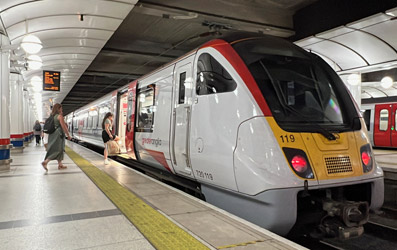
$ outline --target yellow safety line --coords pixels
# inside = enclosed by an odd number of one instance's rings
[[[209,249],[209,248],[161,214],[128,190],[122,186],[110,176],[93,165],[78,154],[68,147],[66,147],[65,151],[76,164],[98,187],[138,229],[156,249],[164,250],[165,249]]]
[[[260,242],[264,242],[266,240],[255,240],[257,241],[253,241],[241,243],[231,245],[221,246],[216,248],[218,249],[222,249],[233,248],[241,246],[246,246],[251,244],[255,244]]]

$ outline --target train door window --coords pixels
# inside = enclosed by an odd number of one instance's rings
[[[380,112],[380,113],[379,130],[382,131],[386,131],[388,128],[388,123],[389,111],[386,109],[382,109]]]
[[[364,120],[367,127],[368,131],[370,131],[370,122],[371,110],[365,110],[362,115],[363,115]]]
[[[140,132],[153,132],[154,114],[156,110],[156,108],[154,104],[154,92],[155,86],[153,85],[149,85],[148,87],[140,90],[137,96],[138,98],[138,105],[137,114],[138,112],[137,131]]]
[[[237,85],[230,75],[222,65],[210,55],[208,53],[204,53],[200,55],[197,64],[197,74],[196,93],[199,95],[204,95],[218,93],[235,91]]]
[[[181,73],[179,79],[180,79],[179,82],[179,99],[178,104],[182,104],[185,103],[185,84],[186,76],[186,72],[182,72],[184,73]]]

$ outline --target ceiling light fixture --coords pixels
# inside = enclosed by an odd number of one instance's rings
[[[385,77],[383,77],[381,81],[381,86],[386,89],[390,88],[393,84],[393,79],[391,77],[387,76]]]
[[[32,86],[33,86],[33,88],[35,92],[39,92],[42,91],[42,79],[38,76],[33,76],[30,81]]]
[[[355,73],[351,74],[350,74],[347,79],[347,81],[350,85],[354,86],[358,85],[361,81],[361,76],[359,74]]]
[[[27,59],[28,64],[28,68],[32,70],[36,70],[41,68],[43,63],[42,64],[42,59],[37,55],[30,55]]]
[[[37,54],[41,49],[43,47],[41,42],[39,38],[31,34],[26,36],[22,39],[21,46],[26,53],[31,54]]]

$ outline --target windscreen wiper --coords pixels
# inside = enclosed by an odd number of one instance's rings
[[[285,97],[279,87],[280,86],[277,87],[272,78],[272,77],[265,66],[261,60],[259,62],[262,67],[265,71],[268,76],[273,87],[275,91],[280,104],[284,111],[285,114],[287,110],[298,115],[303,117],[307,117],[306,115],[301,113],[288,105],[285,104]],[[336,137],[330,132],[324,128],[320,125],[314,122],[310,122],[304,121],[306,123],[311,125],[315,125],[319,130],[318,132],[322,134],[323,136],[329,140],[336,140]],[[326,118],[329,120],[327,117]]]
[[[310,125],[314,125],[317,129],[318,127],[319,131],[315,131],[323,135],[325,138],[331,141],[338,139],[336,137],[336,136],[331,133],[331,132],[324,128],[319,124],[315,122],[311,122],[305,121],[303,122]],[[303,117],[307,117],[306,115],[301,113],[293,108],[284,104],[280,104],[285,106],[284,108],[298,115]]]

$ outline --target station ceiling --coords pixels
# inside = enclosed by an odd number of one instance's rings
[[[397,2],[393,0],[374,1],[370,0],[204,0],[197,1],[191,0],[84,0],[1,0],[0,5],[1,30],[8,36],[13,44],[18,44],[25,34],[32,33],[41,39],[44,47],[39,54],[43,60],[43,69],[61,71],[61,93],[43,93],[43,113],[48,111],[50,98],[54,102],[62,102],[66,114],[126,84],[197,47],[201,44],[216,37],[218,33],[226,34],[237,31],[244,31],[274,35],[288,39],[309,50],[322,56],[341,74],[355,72],[362,73],[362,83],[363,97],[370,99],[396,97],[397,89],[383,90],[379,85],[380,79],[386,74],[397,77],[397,39],[393,31],[397,30]],[[42,71],[20,71],[17,67],[13,69],[22,73],[27,83],[34,75],[42,76]],[[15,51],[14,58],[22,57],[21,52]]]

